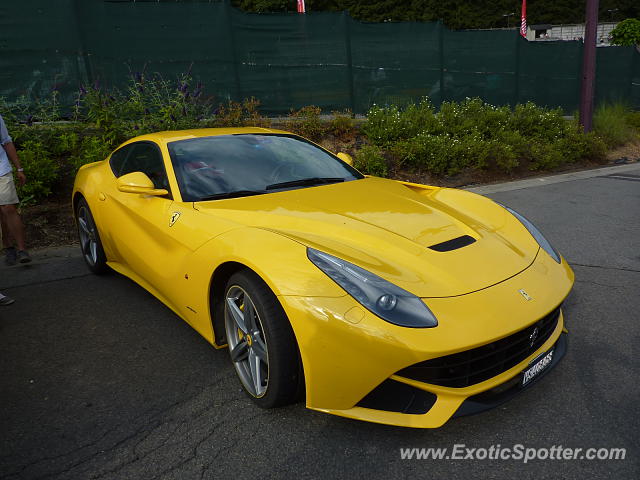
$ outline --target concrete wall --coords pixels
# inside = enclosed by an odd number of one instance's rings
[[[583,39],[585,35],[585,24],[568,24],[566,25],[553,25],[547,31],[548,37],[542,38],[536,38],[536,32],[529,27],[527,30],[527,39],[531,41],[556,41],[560,40],[567,41],[578,39]],[[597,27],[597,46],[610,46],[610,33],[618,23],[611,22],[609,23],[599,23]]]

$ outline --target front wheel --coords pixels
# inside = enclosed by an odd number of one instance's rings
[[[108,269],[106,262],[106,258],[99,235],[98,230],[89,207],[85,199],[80,199],[76,209],[76,221],[78,229],[80,245],[83,257],[88,267],[93,273],[100,274],[105,273]]]
[[[296,402],[302,395],[304,383],[299,351],[293,331],[284,311],[277,298],[265,283],[254,273],[248,270],[243,270],[231,276],[225,289],[225,326],[230,355],[239,378],[245,390],[256,404],[263,408],[271,408]]]

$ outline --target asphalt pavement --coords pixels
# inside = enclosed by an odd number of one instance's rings
[[[217,351],[145,290],[120,275],[93,276],[85,267],[76,246],[36,253],[34,265],[0,269],[0,290],[16,299],[15,305],[0,308],[0,479],[150,479],[233,478],[547,478],[582,479],[593,478],[640,479],[640,359],[640,165],[630,165],[575,178],[555,177],[474,189],[520,211],[537,225],[574,268],[577,284],[564,305],[569,332],[569,352],[559,365],[534,386],[501,407],[476,415],[454,419],[438,430],[417,430],[364,423],[306,410],[302,404],[268,411],[257,409],[241,390],[225,349]],[[464,444],[466,448],[515,447],[626,448],[625,460],[503,460],[455,459],[402,460],[400,448],[450,448]]]

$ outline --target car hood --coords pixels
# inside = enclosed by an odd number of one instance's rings
[[[487,198],[461,190],[422,186],[372,177],[354,181],[292,190],[250,197],[195,203],[193,208],[205,214],[246,226],[269,230],[293,240],[352,262],[421,297],[444,297],[461,295],[491,286],[517,274],[531,265],[540,248],[525,228],[506,210]],[[467,235],[474,239],[474,243],[444,251],[437,251],[429,247]],[[292,262],[301,260],[293,257]]]

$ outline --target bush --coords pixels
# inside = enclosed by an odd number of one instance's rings
[[[620,22],[611,32],[612,43],[615,45],[627,46],[640,45],[640,19],[634,18],[629,18]]]
[[[368,135],[371,142],[387,151],[398,166],[418,170],[424,170],[437,175],[454,174],[466,168],[486,169],[492,168],[508,172],[521,165],[526,165],[531,169],[547,169],[584,159],[600,159],[603,155],[603,144],[597,135],[584,135],[576,124],[565,120],[560,109],[551,110],[528,103],[516,106],[513,111],[508,107],[494,107],[477,98],[468,98],[461,102],[444,102],[436,113],[426,99],[417,104],[411,104],[403,109],[394,106],[383,108],[374,105],[362,130]]]
[[[17,186],[18,193],[21,199],[21,204],[30,204],[40,201],[46,197],[51,193],[54,183],[58,180],[60,171],[59,165],[52,157],[50,153],[43,144],[35,141],[26,141],[21,147],[18,153],[26,176],[28,180],[24,186]]]
[[[352,112],[348,109],[343,112],[332,111],[333,117],[329,124],[328,132],[333,135],[344,140],[351,138],[356,134],[357,130],[354,119],[352,117]]]
[[[140,73],[135,73],[131,78],[128,86],[123,92],[117,89],[104,89],[96,84],[90,87],[81,87],[74,112],[75,119],[82,121],[86,120],[95,126],[98,134],[109,147],[113,148],[131,137],[162,130],[184,129],[205,126],[201,123],[213,115],[212,99],[204,95],[203,85],[199,81],[194,85],[193,79],[187,75],[182,75],[174,81],[168,81],[158,74],[148,77]]]
[[[627,107],[621,104],[604,104],[597,107],[594,112],[593,123],[594,130],[602,139],[608,147],[616,147],[626,143],[637,137],[637,133],[634,128],[633,123],[633,116]]]
[[[365,174],[382,177],[388,177],[388,167],[387,162],[382,154],[381,149],[376,146],[369,145],[364,147],[357,152],[354,162],[354,166],[360,171]]]
[[[297,111],[290,110],[288,127],[295,133],[314,141],[319,141],[326,131],[324,124],[320,118],[321,110],[319,107],[313,105],[304,107]]]
[[[418,104],[411,104],[401,111],[397,106],[392,106],[384,108],[374,105],[369,111],[367,115],[367,120],[363,127],[363,131],[374,145],[387,146],[392,144],[397,141],[404,140],[414,137],[424,131],[431,131],[437,124],[434,117],[433,107],[428,99],[424,99]]]
[[[246,126],[263,127],[268,128],[270,125],[270,120],[261,116],[258,111],[259,101],[252,97],[251,99],[245,99],[242,103],[230,101],[225,104],[219,106],[215,121],[215,126],[220,127],[241,127]]]
[[[640,133],[640,111],[630,111],[627,115],[627,123],[630,127],[634,129],[636,134]]]
[[[86,164],[103,160],[111,153],[112,149],[100,139],[100,137],[89,135],[83,137],[80,143],[69,157],[68,163],[74,173],[82,166]]]

